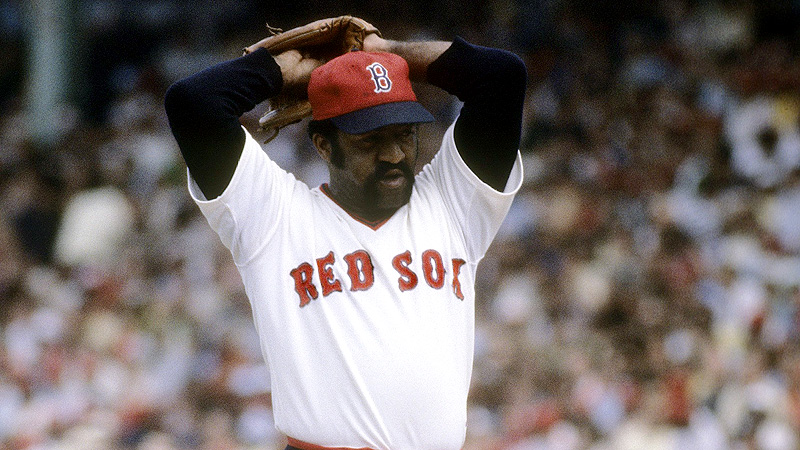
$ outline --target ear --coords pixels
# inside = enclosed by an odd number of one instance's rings
[[[312,141],[318,153],[322,159],[328,163],[332,162],[331,161],[331,154],[332,150],[331,143],[326,137],[319,133],[314,133],[312,137]]]

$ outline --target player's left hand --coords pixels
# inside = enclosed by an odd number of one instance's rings
[[[285,86],[280,95],[270,99],[270,110],[258,120],[262,130],[271,133],[270,140],[276,135],[279,129],[291,123],[295,123],[312,114],[312,110],[306,98],[307,94],[304,89],[294,89],[297,85],[302,86],[302,81],[308,82],[304,75],[311,62],[303,61],[308,57],[314,60],[325,62],[345,53],[364,49],[364,42],[367,37],[380,34],[378,29],[362,19],[348,15],[318,20],[286,31],[270,28],[271,35],[244,49],[245,54],[250,53],[260,48],[267,48],[273,56],[278,56],[285,52],[293,50],[300,52],[302,56],[297,63],[298,74],[286,72],[281,65]],[[284,62],[291,62],[292,58],[296,58],[296,54],[290,53]]]
[[[305,55],[299,51],[291,49],[274,56],[274,59],[281,69],[283,80],[283,93],[293,93],[298,91],[303,92],[306,88],[310,79],[310,75],[313,70],[323,64],[323,61]]]

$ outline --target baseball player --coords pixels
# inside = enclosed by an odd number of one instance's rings
[[[523,177],[518,149],[527,70],[520,58],[506,51],[473,45],[458,37],[452,42],[403,42],[387,40],[374,33],[364,38],[363,51],[350,52],[323,63],[292,49],[274,56],[264,48],[209,68],[172,85],[164,100],[170,124],[188,168],[190,194],[232,255],[249,297],[264,358],[270,370],[274,417],[277,429],[288,437],[289,449],[460,449],[465,440],[467,399],[473,359],[475,270],[505,216]],[[264,100],[299,87],[306,89],[314,113],[308,131],[316,150],[329,167],[329,183],[310,188],[276,165],[239,123],[239,117]],[[419,147],[418,124],[435,120],[416,99],[410,80],[430,83],[458,97],[464,104],[456,121],[448,127],[436,156],[415,175]]]

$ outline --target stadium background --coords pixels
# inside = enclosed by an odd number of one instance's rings
[[[800,448],[800,119],[798,40],[800,2],[721,0],[598,1],[538,0],[361,2],[209,0],[95,1],[0,0],[0,449],[281,449],[285,441],[272,427],[266,379],[245,295],[232,262],[185,192],[185,170],[166,123],[161,101],[171,81],[238,54],[241,47],[263,37],[266,24],[287,28],[318,18],[349,13],[366,18],[395,39],[452,38],[456,33],[475,43],[509,48],[525,58],[530,74],[523,142],[526,182],[481,269],[478,288],[476,353],[466,449],[565,450],[689,449],[788,450]],[[280,133],[281,151],[269,150],[271,156],[314,186],[325,174],[300,125]],[[422,88],[421,98],[443,121],[452,117],[458,105],[442,94]],[[439,129],[430,127],[425,144],[429,150]],[[259,111],[244,117],[250,128]]]

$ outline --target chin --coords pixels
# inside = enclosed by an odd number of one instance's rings
[[[376,189],[374,199],[374,204],[377,210],[389,210],[393,211],[398,209],[408,203],[410,199],[413,185],[413,182],[407,182],[400,188],[388,190],[386,189]]]

